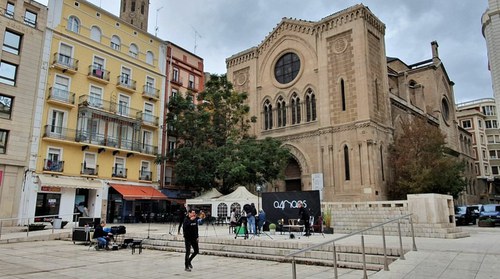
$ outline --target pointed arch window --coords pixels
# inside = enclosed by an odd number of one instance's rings
[[[277,104],[278,121],[277,125],[278,127],[282,127],[286,126],[286,103],[283,97],[281,95],[278,99]]]
[[[295,93],[293,93],[291,100],[291,105],[292,113],[291,111],[292,117],[292,124],[299,124],[301,121],[301,108],[300,97]]]
[[[266,100],[264,104],[263,111],[264,109],[264,130],[268,130],[272,129],[272,124],[273,126],[272,119],[273,119],[272,106],[271,102],[268,100]]]
[[[381,146],[380,146],[380,151],[379,149],[380,154],[381,166],[381,171],[382,181],[385,181],[384,163],[383,151],[383,147]]]
[[[349,150],[347,145],[345,145],[343,149],[344,155],[344,164],[345,176],[345,180],[348,181],[350,180],[350,169],[349,154]]]
[[[342,105],[342,111],[346,111],[346,102],[345,87],[345,83],[343,79],[341,79],[340,82],[341,99]]]
[[[306,98],[306,121],[308,122],[317,120],[316,119],[316,100],[314,92],[310,89],[307,91]]]

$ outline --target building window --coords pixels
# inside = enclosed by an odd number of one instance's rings
[[[112,176],[115,177],[119,177],[123,178],[127,177],[127,172],[125,166],[125,159],[121,157],[115,157],[115,162]]]
[[[13,98],[9,96],[4,95],[0,95],[0,118],[7,119],[11,119],[12,109],[13,102]]]
[[[343,79],[341,79],[340,82],[341,99],[342,105],[342,111],[346,111],[346,100],[345,83]]]
[[[350,180],[350,170],[349,153],[348,147],[346,144],[344,147],[344,160],[345,176],[345,180]]]
[[[153,154],[153,147],[152,145],[153,141],[153,133],[150,131],[148,131],[144,130],[142,136],[142,152],[148,154]]]
[[[481,128],[482,128],[482,120],[479,119],[478,122],[478,127]]]
[[[5,14],[8,17],[13,18],[14,16],[15,9],[15,5],[13,3],[9,2],[8,2],[6,7]]]
[[[22,35],[13,32],[9,30],[6,30],[4,36],[3,50],[11,53],[17,55],[19,55],[20,48]]]
[[[168,151],[167,149],[168,154],[172,157],[175,157],[176,143],[176,138],[174,137],[169,137],[168,140]]]
[[[485,128],[488,129],[494,129],[498,128],[497,121],[498,120],[485,120]]]
[[[144,180],[149,181],[152,179],[152,174],[150,170],[150,162],[146,161],[141,161],[141,167],[140,180]]]
[[[173,68],[173,71],[172,78],[174,82],[178,82],[180,81],[179,76],[179,70],[177,68]]]
[[[497,150],[491,150],[489,151],[490,159],[498,159],[497,152]]]
[[[277,121],[278,121],[277,125],[278,127],[282,127],[286,126],[286,103],[283,97],[281,95],[278,99],[277,104],[277,111],[278,117]]]
[[[68,19],[68,23],[67,28],[68,30],[73,32],[75,33],[79,33],[80,27],[80,22],[78,18],[74,16],[70,16]]]
[[[37,14],[28,10],[25,11],[24,20],[25,24],[32,27],[36,27],[37,19]]]
[[[493,176],[494,175],[499,175],[499,166],[491,166]]]
[[[118,114],[123,116],[127,116],[129,115],[130,99],[128,96],[124,95],[120,95],[119,97],[118,108]]]
[[[307,92],[306,97],[306,116],[307,122],[314,121],[316,120],[316,102],[315,95],[311,89],[310,88]]]
[[[129,55],[132,57],[137,58],[138,56],[138,48],[135,44],[131,44],[129,48]]]
[[[127,1],[125,0],[123,0],[122,3],[122,12],[125,12],[126,10],[126,5]]]
[[[463,120],[462,122],[461,120],[462,126],[464,129],[468,129],[472,127],[471,122],[471,120]]]
[[[62,136],[63,134],[64,124],[65,114],[63,111],[53,110],[52,111],[50,115],[50,132],[52,136]]]
[[[297,76],[300,70],[300,60],[298,56],[294,53],[289,52],[291,53],[287,53],[280,57],[276,63],[274,71],[276,80],[282,84],[286,84],[294,80]]]
[[[16,81],[17,69],[17,65],[12,64],[1,60],[0,65],[0,82],[8,85],[15,86]]]
[[[495,106],[485,106],[483,107],[482,108],[482,112],[487,116],[494,116],[495,114]]]
[[[450,110],[448,102],[444,97],[442,100],[442,105],[441,103],[442,109],[442,116],[445,121],[448,121],[450,117]]]
[[[494,138],[494,136],[493,135],[489,135],[488,134],[487,139],[488,144],[492,144],[495,143]]]
[[[299,124],[301,121],[301,105],[299,96],[295,93],[293,93],[291,101],[291,107],[292,113],[291,111],[292,117],[292,124]]]
[[[110,46],[112,49],[116,50],[120,50],[121,42],[119,37],[115,35],[113,35],[111,39]]]
[[[154,105],[146,102],[144,105],[143,120],[144,121],[148,123],[153,123],[154,125]]]
[[[92,26],[91,31],[91,39],[97,42],[101,42],[102,33],[99,27],[95,26]]]
[[[70,81],[69,78],[63,76],[57,75],[55,76],[54,85],[52,91],[51,98],[65,102],[69,102],[70,100],[69,85]]]
[[[153,65],[154,61],[154,56],[152,52],[151,51],[147,51],[146,56],[146,63],[151,64],[149,65]]]
[[[89,101],[91,106],[97,108],[101,108],[102,106],[102,88],[101,88],[91,85],[90,90],[90,96]]]
[[[195,87],[195,79],[194,75],[190,74],[189,76],[188,87],[190,89],[194,89]]]
[[[5,130],[1,129],[3,130],[0,130],[0,154],[6,154],[7,145],[8,139],[9,131]]]
[[[131,11],[134,12],[135,10],[135,1],[132,1],[131,4]]]
[[[263,111],[264,109],[264,130],[268,130],[272,129],[273,125],[273,118],[272,105],[269,100],[266,100],[264,104]]]
[[[145,11],[145,4],[143,1],[141,4],[141,14],[144,15]]]

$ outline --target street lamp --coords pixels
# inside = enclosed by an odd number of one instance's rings
[[[258,204],[257,211],[260,212],[260,194],[262,191],[264,187],[264,186],[260,184],[257,184],[256,187],[256,191],[258,195]]]

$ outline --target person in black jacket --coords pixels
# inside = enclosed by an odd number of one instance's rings
[[[106,226],[106,222],[104,220],[102,221],[101,221],[99,226],[96,227],[93,236],[94,239],[97,239],[98,243],[99,244],[95,247],[97,251],[100,248],[104,248],[109,251],[109,243],[111,235],[110,233],[104,231],[104,227]]]
[[[305,232],[304,236],[310,236],[310,224],[309,222],[310,216],[308,211],[309,210],[304,207],[302,202],[300,200],[298,203],[299,213],[299,217],[304,224]]]
[[[199,253],[198,238],[199,237],[198,232],[198,224],[195,210],[189,208],[188,213],[188,217],[184,219],[183,228],[183,233],[185,241],[185,246],[186,250],[185,255],[185,271],[190,272],[193,267],[191,263],[194,257]],[[191,246],[193,249],[193,253],[190,255]]]

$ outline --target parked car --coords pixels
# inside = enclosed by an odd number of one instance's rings
[[[478,217],[479,215],[478,207],[476,206],[458,206],[460,207],[455,207],[455,221],[456,225],[467,225],[471,224],[475,225]]]
[[[483,205],[480,210],[480,219],[490,218],[494,220],[496,225],[500,225],[500,204],[485,204],[487,205]]]

